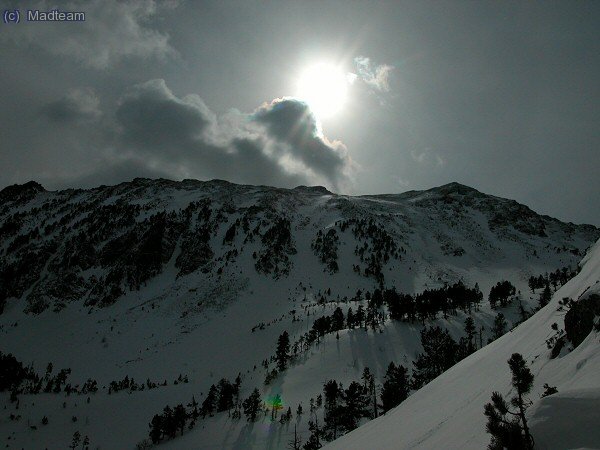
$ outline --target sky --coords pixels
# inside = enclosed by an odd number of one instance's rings
[[[551,2],[357,1],[124,1],[54,2],[25,0],[3,2],[2,9],[84,11],[87,19],[80,23],[0,23],[0,187],[34,179],[49,189],[113,184],[139,177],[222,179],[237,183],[294,187],[301,184],[325,186],[335,192],[352,195],[388,193],[425,189],[455,181],[494,195],[514,199],[539,212],[570,222],[600,224],[600,116],[600,1]]]

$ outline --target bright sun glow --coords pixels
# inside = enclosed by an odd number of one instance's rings
[[[322,63],[310,67],[302,73],[298,83],[298,90],[297,97],[307,103],[316,116],[320,119],[331,117],[341,110],[346,100],[347,96],[349,80],[345,72],[339,68],[330,64]]]

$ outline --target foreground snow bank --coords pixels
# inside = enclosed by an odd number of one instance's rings
[[[574,351],[561,353],[557,359],[550,359],[550,351],[544,342],[556,332],[551,327],[555,322],[560,329],[564,328],[564,311],[559,302],[566,297],[577,301],[600,291],[600,240],[590,250],[583,260],[581,273],[556,292],[551,302],[527,321],[506,335],[467,358],[410,397],[396,409],[330,444],[327,449],[359,450],[368,448],[387,449],[430,448],[460,449],[469,448],[478,449],[485,448],[489,442],[489,436],[485,431],[484,403],[488,402],[493,391],[498,391],[507,397],[511,397],[510,372],[506,362],[514,351],[523,354],[535,376],[534,387],[530,396],[533,405],[528,414],[537,449],[600,448],[600,357],[599,332],[593,331]],[[544,383],[557,387],[559,393],[541,399]]]

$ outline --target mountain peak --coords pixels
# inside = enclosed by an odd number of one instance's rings
[[[331,195],[333,193],[323,186],[311,186],[301,185],[296,187],[292,190],[296,191],[300,191],[310,193],[314,193]]]
[[[453,182],[437,187],[430,189],[430,191],[435,191],[440,192],[446,194],[452,193],[456,193],[465,195],[466,194],[470,194],[474,193],[481,194],[481,192],[476,189],[466,185],[456,182]]]

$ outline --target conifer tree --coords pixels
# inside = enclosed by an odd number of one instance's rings
[[[155,414],[150,424],[149,423],[150,430],[149,434],[151,441],[155,444],[159,443],[163,436],[163,419],[161,415]]]
[[[81,435],[79,431],[76,431],[73,435],[71,445],[68,447],[72,449],[76,449],[80,443]]]
[[[354,317],[354,324],[358,326],[360,328],[365,320],[365,314],[364,309],[362,305],[359,305],[357,309],[356,313]]]
[[[542,308],[548,304],[552,297],[552,292],[550,288],[549,284],[546,284],[543,290],[540,294],[539,299],[539,307]]]
[[[163,410],[163,422],[162,426],[164,434],[172,438],[175,437],[177,429],[177,425],[174,419],[173,411],[171,407],[167,405]]]
[[[217,397],[217,387],[213,384],[210,388],[208,393],[202,404],[200,411],[204,419],[208,415],[212,417],[216,407]]]
[[[192,401],[187,405],[192,408],[192,412],[191,415],[192,421],[193,421],[197,420],[200,414],[198,410],[198,403],[195,398],[195,396],[192,396]]]
[[[340,426],[348,432],[353,430],[358,427],[359,420],[369,414],[368,406],[369,402],[369,393],[368,388],[366,389],[357,382],[353,381],[348,388],[341,393],[343,404],[338,411]]]
[[[301,437],[297,432],[297,426],[295,423],[294,428],[294,437],[288,443],[288,449],[293,450],[300,450],[301,448]]]
[[[289,356],[290,343],[289,340],[289,335],[287,331],[285,331],[279,336],[277,345],[276,356],[278,369],[281,371],[285,370]]]
[[[315,417],[315,421],[309,421],[309,430],[311,434],[306,442],[303,447],[304,450],[317,450],[322,448],[321,440],[323,432],[319,427],[318,418]]]
[[[280,394],[276,394],[273,398],[272,403],[271,420],[274,420],[277,415],[278,411],[283,408],[283,407]]]
[[[368,402],[371,406],[372,410],[371,414],[373,419],[378,416],[377,405],[377,398],[376,391],[375,378],[368,367],[365,367],[362,374],[361,378],[363,381],[363,387],[365,391],[368,395]]]
[[[474,338],[476,334],[476,330],[474,320],[470,316],[466,318],[465,323],[464,330],[467,336],[467,351],[469,355],[475,351],[475,343]]]
[[[513,449],[524,449],[531,450],[534,445],[534,439],[530,433],[525,414],[526,409],[531,403],[525,398],[532,388],[534,377],[521,354],[514,353],[508,361],[512,376],[511,383],[517,394],[509,401],[515,410],[511,411],[507,403],[499,392],[492,392],[491,403],[485,404],[484,413],[487,418],[486,431],[493,436],[488,447],[490,450]]]
[[[355,322],[354,314],[352,308],[349,308],[347,314],[346,321],[348,329],[353,329],[354,327],[354,320]]]
[[[324,406],[325,410],[324,418],[326,431],[334,440],[337,438],[340,425],[342,391],[342,387],[335,380],[331,380],[324,384],[324,389],[325,402]]]
[[[228,380],[224,378],[219,381],[218,391],[219,393],[217,403],[217,412],[228,411],[234,406],[235,386],[228,381]]]
[[[173,420],[175,428],[180,430],[182,436],[185,427],[188,416],[186,411],[183,405],[179,404],[174,408],[173,415]]]
[[[492,331],[492,338],[488,341],[491,342],[499,338],[505,334],[507,330],[507,321],[502,313],[498,313],[494,320]]]
[[[259,412],[261,408],[261,402],[260,393],[256,387],[248,398],[243,401],[243,405],[244,413],[246,416],[248,421],[255,421]]]
[[[332,315],[332,319],[331,326],[332,331],[338,331],[344,329],[344,322],[345,320],[344,315],[340,307],[337,307],[334,311]]]
[[[392,408],[398,405],[407,398],[410,391],[410,383],[408,374],[408,370],[401,365],[397,366],[392,362],[390,362],[385,375],[381,397],[384,413],[388,411]]]
[[[414,387],[418,389],[432,380],[454,365],[457,361],[458,349],[458,345],[452,338],[447,330],[442,330],[439,326],[421,329],[421,343],[424,349],[424,353],[419,354],[414,364],[413,381]]]

